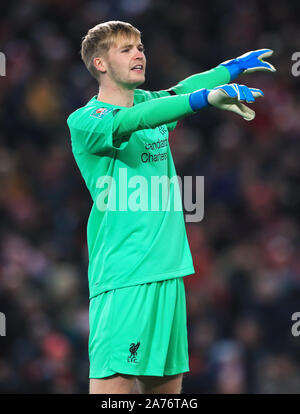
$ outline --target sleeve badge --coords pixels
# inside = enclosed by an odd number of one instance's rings
[[[104,108],[98,108],[90,114],[90,116],[95,117],[99,119],[102,119],[107,113],[112,111],[112,109],[106,108],[102,107]]]

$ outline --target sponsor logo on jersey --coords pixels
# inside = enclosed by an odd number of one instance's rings
[[[96,117],[96,118],[100,119],[104,117],[107,113],[112,111],[112,109],[106,108],[99,108],[97,109],[93,112],[92,112],[90,116]]]
[[[158,127],[159,131],[162,135],[166,135],[167,133],[167,127],[164,125],[162,125]]]

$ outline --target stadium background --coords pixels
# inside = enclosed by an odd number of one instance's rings
[[[276,51],[270,60],[277,68],[276,74],[262,73],[239,77],[237,82],[262,89],[266,97],[255,104],[256,119],[249,123],[232,113],[209,109],[181,121],[169,139],[179,176],[205,176],[205,219],[199,223],[186,223],[197,275],[185,277],[189,335],[190,371],[183,383],[183,393],[298,393],[300,389],[300,337],[293,337],[291,315],[300,310],[299,195],[300,79],[291,75],[291,55],[300,49],[300,3],[296,1],[220,1],[121,0],[99,1],[67,0],[21,1],[12,0],[0,12],[0,49],[7,57],[6,77],[0,77],[0,201],[1,219],[0,242],[0,311],[6,314],[7,337],[0,337],[0,393],[86,393],[88,389],[88,307],[86,225],[91,203],[89,196],[71,153],[69,132],[66,123],[67,116],[97,93],[97,85],[86,70],[79,55],[81,37],[95,24],[108,20],[127,20],[141,30],[148,60],[146,83],[141,87],[153,90],[166,89],[189,75],[209,69],[224,61],[251,50],[268,47]]]

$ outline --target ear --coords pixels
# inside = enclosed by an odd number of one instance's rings
[[[93,59],[93,63],[96,69],[102,73],[105,73],[107,69],[106,70],[106,65],[104,60],[102,59],[104,58],[97,57]]]

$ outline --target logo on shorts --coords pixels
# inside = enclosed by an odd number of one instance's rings
[[[137,351],[140,345],[140,342],[137,342],[137,344],[131,343],[129,348],[129,352],[132,354],[128,357],[127,362],[132,362],[136,363],[137,361]]]

